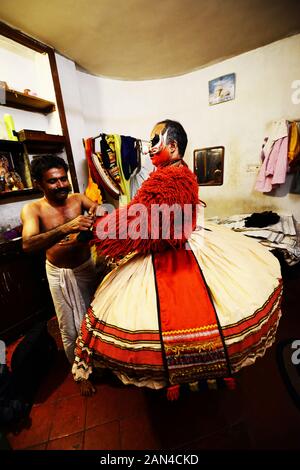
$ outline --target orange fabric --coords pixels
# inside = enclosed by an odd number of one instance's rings
[[[217,326],[215,312],[210,300],[207,290],[196,261],[192,251],[182,249],[180,250],[166,250],[165,252],[155,254],[154,258],[154,262],[160,306],[160,315],[162,331],[165,332],[176,330],[205,327],[209,325]]]
[[[295,159],[299,156],[300,152],[300,137],[297,122],[292,122],[290,125],[289,135],[288,152],[288,159],[290,164],[294,163]]]
[[[156,281],[159,304],[159,313],[165,357],[169,375],[170,384],[182,383],[209,377],[224,376],[228,374],[227,362],[223,344],[220,334],[215,311],[210,299],[205,283],[192,251],[181,248],[181,250],[168,250],[163,253],[154,254],[154,261]]]
[[[128,366],[133,365],[144,365],[148,367],[154,367],[163,365],[163,361],[162,354],[160,350],[156,351],[146,350],[136,350],[122,349],[112,344],[101,343],[96,339],[90,342],[94,352],[115,361],[124,363]]]
[[[85,139],[85,144],[86,156],[88,164],[88,183],[87,187],[85,191],[85,195],[94,202],[97,202],[98,204],[102,204],[102,197],[101,192],[97,184],[93,181],[90,168],[90,165],[93,164],[91,159],[92,147],[92,139]]]

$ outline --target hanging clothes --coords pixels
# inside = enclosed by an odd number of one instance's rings
[[[87,187],[85,191],[85,195],[94,202],[97,202],[98,204],[102,204],[102,197],[100,189],[97,183],[96,171],[92,160],[91,156],[93,152],[93,140],[89,138],[84,141],[86,156],[88,164],[88,183]],[[92,172],[95,175],[93,180]]]
[[[120,169],[118,165],[116,154],[115,141],[115,135],[104,135],[104,136],[101,140],[101,155],[103,164],[106,169],[108,169],[110,175],[115,182],[119,185],[121,184],[121,178]]]
[[[136,143],[136,139],[130,136],[125,136],[121,135],[121,156],[122,168],[125,179],[128,181],[138,165],[138,160],[137,149],[135,143]]]
[[[294,121],[290,123],[289,130],[289,136],[288,153],[288,157],[289,165],[292,166],[296,163],[297,160],[299,160],[300,154],[300,136],[298,127],[297,122]]]
[[[114,146],[114,140],[113,136],[107,136],[104,134],[100,133],[97,137],[88,139],[86,140],[91,142],[91,155],[89,161],[89,165],[93,171],[94,179],[99,188],[105,189],[114,199],[118,199],[122,192],[119,184],[120,180],[119,172],[116,161]],[[100,138],[100,152],[95,152],[95,140]],[[112,148],[108,145],[107,140],[111,138],[113,143]]]
[[[146,180],[153,169],[150,158],[148,158],[142,166],[141,162],[142,154],[142,143],[140,140],[130,136],[121,136],[117,134],[110,134],[100,133],[97,137],[91,138],[85,140],[86,156],[88,161],[89,177],[89,181],[87,191],[87,196],[96,201],[102,203],[100,188],[104,189],[115,199],[119,199],[120,205],[128,204],[142,183]],[[100,152],[95,152],[95,139],[100,138]]]
[[[291,184],[290,191],[288,191],[292,194],[300,194],[300,167],[297,167],[297,168],[293,176],[292,182]]]
[[[114,141],[115,145],[116,159],[120,174],[120,185],[122,189],[123,193],[120,198],[120,205],[122,205],[126,204],[130,202],[130,184],[128,180],[126,180],[122,167],[121,150],[121,136],[116,134],[114,134]]]
[[[106,169],[109,169],[111,165],[111,163],[115,163],[115,159],[111,153],[111,149],[107,143],[106,134],[102,134],[101,137],[100,143],[100,147],[102,158],[103,164]]]
[[[259,172],[255,186],[255,190],[262,192],[269,192],[279,185],[285,183],[288,166],[288,130],[286,120],[273,121],[270,132],[262,151],[262,165]]]
[[[141,165],[140,170],[138,167],[136,172],[134,172],[130,179],[130,183],[131,199],[133,198],[138,190],[142,184],[149,176],[155,169],[149,156],[147,155],[146,157],[143,155],[144,158],[141,157]]]

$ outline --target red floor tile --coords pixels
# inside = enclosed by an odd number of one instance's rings
[[[80,389],[78,384],[74,381],[71,371],[67,376],[59,386],[57,389],[56,393],[56,397],[57,399],[70,397],[70,396],[75,395],[80,395]]]
[[[35,398],[35,404],[46,404],[55,401],[59,398],[63,398],[63,393],[61,389],[64,389],[66,382],[69,386],[69,378],[71,366],[67,360],[63,351],[59,351],[57,355],[55,363],[53,365],[42,382]]]
[[[262,449],[266,448],[271,449],[299,449],[300,412],[294,404],[280,376],[275,357],[275,348],[271,348],[268,354],[256,364],[244,370],[242,375],[244,395],[244,407],[246,402],[248,407],[245,407],[245,416],[249,433],[254,443],[255,448]]]
[[[31,422],[28,428],[23,429],[18,435],[16,435],[9,433],[7,437],[13,449],[23,449],[37,445],[42,443],[48,440],[52,422],[53,416],[53,405],[49,404],[48,406],[37,406],[32,408],[30,415]]]
[[[252,449],[251,442],[244,423],[239,423],[231,427],[228,427],[213,434],[204,438],[197,438],[186,447],[180,447],[176,450],[187,450],[191,449],[204,450],[247,450]]]
[[[120,418],[125,418],[143,414],[148,413],[148,403],[146,397],[145,389],[132,386],[123,386],[120,390],[120,396],[118,405],[119,409],[119,414]],[[157,393],[154,391],[148,391],[150,395],[154,395]]]
[[[46,450],[47,444],[47,442],[44,442],[44,443],[36,445],[37,446],[30,447],[25,450],[38,450],[38,451],[42,450]]]
[[[42,404],[44,405],[50,402],[54,402],[62,398],[68,398],[71,396],[80,395],[80,390],[78,385],[74,380],[71,371],[60,383],[56,383],[56,387],[54,389],[52,381],[52,386],[48,387],[49,381],[43,383],[35,400],[35,404]]]
[[[31,411],[31,424],[17,435],[9,433],[7,437],[13,449],[97,449],[101,450],[168,449],[215,449],[270,448],[299,449],[298,431],[300,426],[300,415],[279,373],[276,358],[276,345],[256,364],[242,370],[238,379],[238,386],[235,391],[221,390],[182,394],[178,402],[168,402],[164,393],[122,385],[108,377],[96,385],[98,394],[89,398],[80,397],[78,386],[74,382],[64,352],[60,351],[55,362],[41,386],[35,405]],[[300,333],[297,308],[298,284],[294,287],[294,297],[285,297],[284,313],[279,327],[278,338],[283,339]]]
[[[80,433],[71,434],[71,435],[49,441],[47,446],[47,450],[81,450],[82,448],[84,432],[80,432]]]
[[[161,442],[155,429],[152,425],[151,420],[144,415],[140,416],[136,416],[124,419],[120,421],[121,445],[121,450],[143,450],[162,449]]]
[[[119,418],[119,403],[122,397],[121,391],[117,388],[112,387],[109,385],[96,385],[97,392],[91,397],[87,397],[86,429],[112,421],[113,421]]]
[[[208,391],[190,392],[182,393],[178,401],[174,402],[167,400],[164,395],[158,396],[148,394],[148,419],[152,430],[152,434],[158,438],[163,449],[171,449],[179,447],[195,440],[195,438],[203,438],[208,435],[213,434],[229,426],[228,422],[224,413],[222,403],[222,394],[223,390],[217,390],[213,391]]]
[[[77,396],[71,396],[71,397],[59,400],[54,405],[54,410],[52,422],[52,427],[50,433],[50,440],[70,435],[79,432],[83,430],[85,426],[86,402],[85,397]]]
[[[111,422],[98,426],[92,428],[85,431],[84,442],[84,450],[121,450],[120,436],[120,432],[119,421],[116,420]]]

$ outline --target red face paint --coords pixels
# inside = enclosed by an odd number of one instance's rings
[[[169,162],[170,158],[170,155],[168,150],[165,146],[162,150],[156,153],[152,156],[151,155],[151,160],[153,164],[153,165],[157,167],[162,166]]]

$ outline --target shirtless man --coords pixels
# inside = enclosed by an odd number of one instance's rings
[[[32,175],[38,186],[44,192],[44,197],[25,205],[22,210],[21,215],[23,226],[23,248],[26,253],[41,250],[46,250],[46,270],[64,347],[68,360],[72,364],[74,360],[74,354],[75,342],[78,335],[83,317],[89,305],[96,286],[96,277],[95,266],[91,259],[89,244],[85,241],[81,241],[77,239],[79,232],[86,232],[90,230],[93,224],[97,205],[85,196],[78,193],[70,194],[71,188],[67,174],[68,166],[62,158],[52,155],[46,155],[33,159],[31,166]],[[89,394],[96,390],[92,386],[88,386]],[[88,215],[83,214],[87,211]]]

